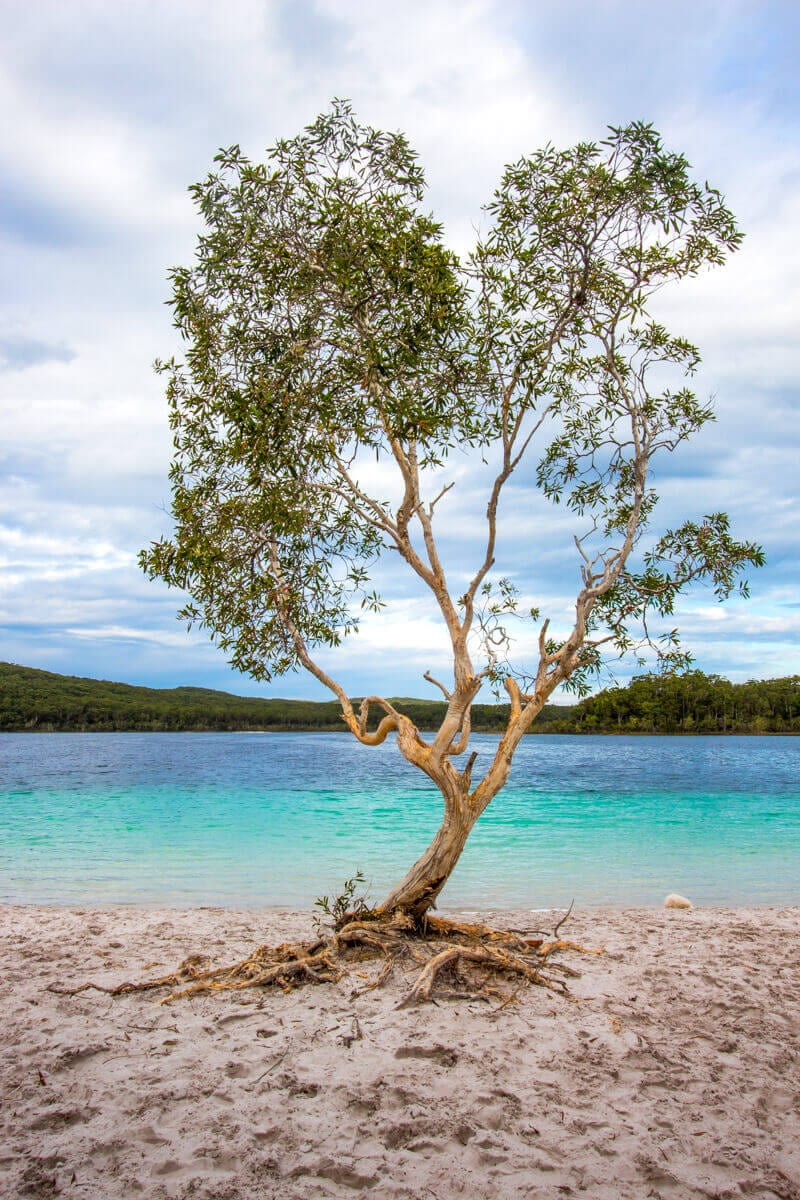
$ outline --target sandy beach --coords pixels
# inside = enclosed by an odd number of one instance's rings
[[[583,911],[574,914],[563,934],[606,950],[602,956],[566,959],[583,973],[572,985],[574,1002],[533,987],[505,1008],[462,1000],[397,1010],[408,981],[395,977],[381,990],[355,994],[365,978],[291,992],[225,993],[156,1006],[148,993],[113,997],[91,990],[70,998],[47,991],[49,985],[75,986],[90,979],[107,986],[170,969],[191,952],[231,961],[256,944],[311,934],[309,914],[220,910],[74,909],[7,907],[0,909],[3,993],[0,1176],[1,1197],[44,1197],[233,1200],[369,1196],[419,1200],[590,1197],[594,1200],[699,1197],[800,1198],[800,909]],[[514,928],[548,927],[549,914],[504,912],[482,916]]]

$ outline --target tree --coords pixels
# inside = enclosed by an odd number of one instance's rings
[[[652,651],[667,670],[688,662],[675,630],[660,631],[688,584],[705,579],[721,599],[746,586],[741,571],[764,560],[759,546],[734,540],[725,513],[708,514],[658,535],[650,531],[657,498],[649,478],[652,460],[675,450],[713,417],[684,382],[700,362],[697,349],[653,318],[649,304],[659,289],[725,260],[742,239],[719,191],[693,181],[685,157],[666,150],[652,126],[637,122],[570,149],[545,148],[508,166],[487,211],[488,226],[464,260],[447,248],[441,227],[424,210],[424,175],[404,136],[360,126],[347,103],[338,102],[297,137],[277,142],[264,163],[250,162],[236,146],[217,155],[215,171],[191,190],[205,224],[193,264],[172,271],[174,321],[186,345],[185,360],[163,362],[176,453],[171,471],[175,533],[141,554],[145,571],[191,594],[180,616],[207,629],[237,668],[263,680],[303,667],[337,697],[347,729],[366,746],[395,735],[401,754],[429,777],[442,793],[445,814],[433,842],[377,910],[421,923],[457,862],[474,823],[506,781],[515,749],[557,686],[586,690],[603,652]],[[371,695],[357,706],[314,656],[357,631],[360,611],[381,609],[371,569],[386,551],[395,552],[435,601],[452,648],[453,680],[433,681],[448,702],[441,728],[428,740],[386,697]],[[512,623],[540,622],[538,609],[521,610],[515,585],[496,564],[498,517],[505,487],[519,471],[574,515],[577,581],[573,622],[557,634],[538,624],[538,652],[528,668],[513,655]],[[484,541],[476,563],[446,572],[438,530],[455,492],[447,472],[452,452],[466,447],[494,468],[486,500]],[[510,703],[508,723],[489,767],[474,779],[475,754],[459,765],[470,744],[470,709],[484,684],[506,689]],[[386,486],[370,488],[376,460],[385,470]]]

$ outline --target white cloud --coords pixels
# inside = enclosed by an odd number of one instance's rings
[[[116,625],[98,626],[69,627],[64,631],[70,636],[80,639],[91,640],[106,639],[118,642],[143,642],[151,646],[183,649],[188,643],[202,644],[203,639],[190,633],[170,633],[166,631],[138,628]]]
[[[717,395],[721,420],[663,475],[663,521],[728,506],[745,534],[765,542],[773,566],[754,577],[754,602],[722,611],[703,598],[684,608],[686,630],[701,665],[766,674],[798,669],[797,628],[789,606],[797,592],[798,498],[796,486],[800,195],[795,110],[779,90],[794,84],[793,68],[767,23],[781,16],[749,1],[673,5],[654,22],[641,22],[632,0],[586,6],[476,0],[411,0],[401,8],[359,1],[173,0],[171,4],[43,1],[4,12],[4,49],[0,55],[0,101],[7,119],[0,130],[0,245],[11,284],[0,298],[0,337],[40,348],[0,371],[0,553],[3,557],[2,610],[9,650],[21,660],[70,669],[103,661],[102,673],[172,682],[211,680],[239,691],[258,687],[233,677],[200,634],[190,638],[173,619],[179,597],[145,580],[135,563],[136,550],[165,529],[170,443],[162,386],[149,365],[176,345],[165,300],[167,267],[190,259],[199,225],[185,187],[208,170],[216,147],[236,141],[255,157],[279,135],[292,135],[337,95],[350,97],[365,122],[404,130],[420,153],[430,184],[430,203],[457,249],[466,249],[504,163],[545,143],[602,136],[606,124],[640,116],[657,121],[670,147],[685,149],[700,175],[722,188],[748,236],[731,263],[665,295],[659,309],[671,325],[699,342],[705,359],[696,390]],[[389,679],[388,692],[418,691],[421,670],[446,666],[446,640],[429,605],[415,599],[395,560],[388,559],[385,577],[392,613],[368,622],[352,646],[327,657],[358,691]],[[516,486],[502,511],[499,550],[535,600],[566,620],[576,569],[572,517]],[[457,456],[442,475],[459,485],[441,506],[448,568],[457,582],[479,557],[485,474]],[[275,683],[275,693],[312,694],[316,689],[301,678]],[[397,486],[366,466],[362,475],[394,496]]]

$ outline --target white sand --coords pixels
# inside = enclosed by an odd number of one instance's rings
[[[358,978],[293,993],[225,993],[157,1007],[150,995],[58,997],[45,989],[53,982],[74,986],[88,979],[110,984],[173,968],[187,953],[204,952],[228,961],[257,943],[304,936],[311,931],[307,915],[223,911],[90,910],[0,907],[0,975],[3,991],[0,1174],[2,1197],[185,1198],[208,1200],[373,1196],[424,1200],[589,1197],[593,1200],[700,1197],[800,1198],[800,909],[588,912],[575,914],[562,934],[608,948],[604,957],[567,960],[582,969],[573,1004],[534,988],[501,1012],[463,1001],[397,1011],[404,980],[354,998]],[[502,913],[494,920],[516,927],[541,925],[543,914]]]

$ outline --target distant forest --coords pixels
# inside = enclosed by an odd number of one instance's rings
[[[0,732],[117,731],[343,731],[338,703],[244,697],[202,688],[155,689],[62,675],[0,662]],[[716,733],[800,733],[800,676],[735,684],[719,676],[692,671],[679,676],[640,676],[624,687],[609,688],[572,706],[547,705],[530,732],[534,733]],[[423,730],[437,727],[444,714],[444,702],[402,698],[391,701]],[[473,728],[479,732],[501,732],[508,715],[508,705],[476,704],[473,708]]]
[[[634,678],[627,686],[607,689],[582,701],[571,710],[565,731],[579,733],[653,732],[662,733],[800,733],[800,675],[735,684],[718,675],[707,675],[700,671],[690,671],[682,675],[670,676],[647,675]]]
[[[117,731],[345,731],[338,701],[318,702],[298,700],[242,697],[219,691],[193,687],[158,689],[63,675],[0,662],[0,732]],[[395,698],[391,701],[422,729],[436,728],[445,714],[445,702]],[[475,704],[472,711],[474,730],[491,733],[502,729],[508,714],[508,705]],[[539,719],[547,724],[560,719],[570,710],[550,705]]]

